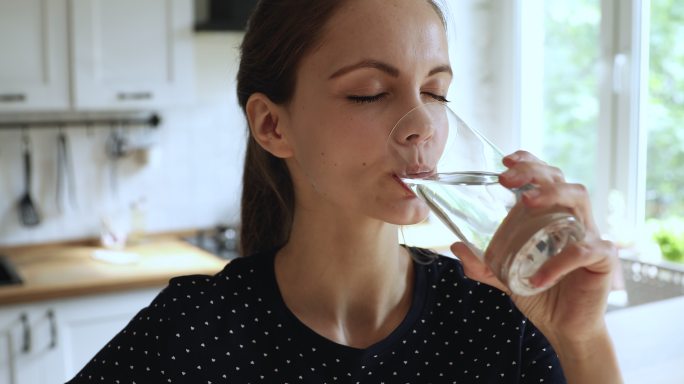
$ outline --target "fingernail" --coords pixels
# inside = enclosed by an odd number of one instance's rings
[[[519,155],[518,155],[514,153],[504,157],[505,160],[515,161],[519,160]]]

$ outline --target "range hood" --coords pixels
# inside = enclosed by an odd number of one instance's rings
[[[195,0],[195,31],[240,31],[244,30],[249,16],[256,5],[257,0]]]

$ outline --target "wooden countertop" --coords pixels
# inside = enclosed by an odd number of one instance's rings
[[[104,250],[100,247],[84,244],[40,245],[0,250],[16,268],[23,281],[21,285],[0,286],[0,306],[9,304],[24,303],[92,294],[156,286],[164,287],[172,277],[193,274],[214,274],[222,269],[228,262],[199,249],[173,236],[158,236],[140,245],[128,247],[124,250],[124,260],[105,261],[94,257],[95,252]]]

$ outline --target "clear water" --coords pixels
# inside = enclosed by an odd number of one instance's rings
[[[432,178],[422,179],[401,179],[419,198],[426,202],[436,216],[448,227],[452,230],[460,240],[467,243],[482,255],[497,228],[507,214],[508,210],[516,202],[515,194],[510,190],[500,185],[498,181],[498,174],[479,172],[466,172],[462,173],[450,173],[436,174]]]
[[[580,223],[562,208],[554,209],[533,215],[520,207],[516,208],[517,213],[506,224],[502,224],[519,198],[518,191],[514,191],[501,186],[498,181],[498,175],[493,173],[469,172],[438,174],[426,179],[402,179],[413,192],[427,204],[435,215],[462,241],[468,244],[473,251],[484,261],[486,251],[490,266],[499,277],[515,294],[530,295],[540,292],[545,288],[533,287],[528,281],[545,261],[559,253],[566,245],[583,238],[584,230]],[[489,245],[496,234],[496,251],[488,250]],[[501,225],[501,234],[497,233]]]

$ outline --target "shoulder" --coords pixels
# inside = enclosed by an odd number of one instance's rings
[[[171,279],[167,287],[161,295],[170,296],[181,294],[191,295],[193,293],[203,295],[209,292],[215,292],[224,289],[216,289],[217,287],[224,288],[231,288],[231,286],[240,286],[250,281],[254,281],[263,278],[268,272],[269,254],[264,253],[238,258],[230,261],[221,271],[212,276],[206,275],[188,275],[176,277]]]
[[[266,289],[266,283],[272,273],[269,269],[269,261],[273,259],[266,253],[231,260],[220,272],[213,275],[188,275],[172,278],[167,285],[157,296],[143,312],[148,316],[163,318],[172,323],[180,319],[199,319],[237,305],[245,306],[251,300],[255,300],[261,296]]]
[[[192,331],[193,337],[197,339],[211,338],[223,329],[230,329],[236,324],[243,324],[262,315],[268,308],[274,296],[271,289],[272,271],[268,269],[269,257],[266,253],[233,260],[225,266],[223,270],[213,276],[205,275],[190,275],[177,277],[170,280],[169,284],[138,317],[138,321],[145,320],[164,324],[164,330],[158,329],[178,338],[171,337],[170,345],[187,341],[188,329]],[[176,349],[182,349],[180,343]]]
[[[263,290],[258,283],[268,274],[268,256],[255,256],[233,260],[220,272],[214,275],[190,275],[173,278],[149,305],[138,312],[123,330],[117,334],[77,376],[73,382],[83,382],[90,377],[111,378],[110,382],[161,382],[192,367],[198,366],[213,357],[213,353],[231,348],[236,345],[247,345],[246,336],[238,335],[237,328],[253,320],[255,311],[263,310],[259,302]],[[183,359],[176,360],[176,356],[183,356]],[[252,289],[256,294],[247,294]]]
[[[426,281],[427,288],[431,291],[431,295],[438,305],[444,305],[451,308],[460,308],[464,310],[472,311],[477,307],[479,311],[490,312],[498,317],[522,319],[522,315],[515,306],[510,297],[497,288],[481,283],[466,276],[461,261],[454,257],[442,255],[430,250],[415,248],[411,248],[412,253],[417,256],[416,260],[419,269],[423,269]],[[425,264],[420,260],[429,261]]]
[[[445,288],[446,287],[456,287],[472,289],[479,289],[480,284],[477,281],[469,279],[465,274],[463,266],[460,260],[452,256],[447,256],[428,249],[411,247],[410,250],[418,270],[426,275],[426,279],[435,287]]]

